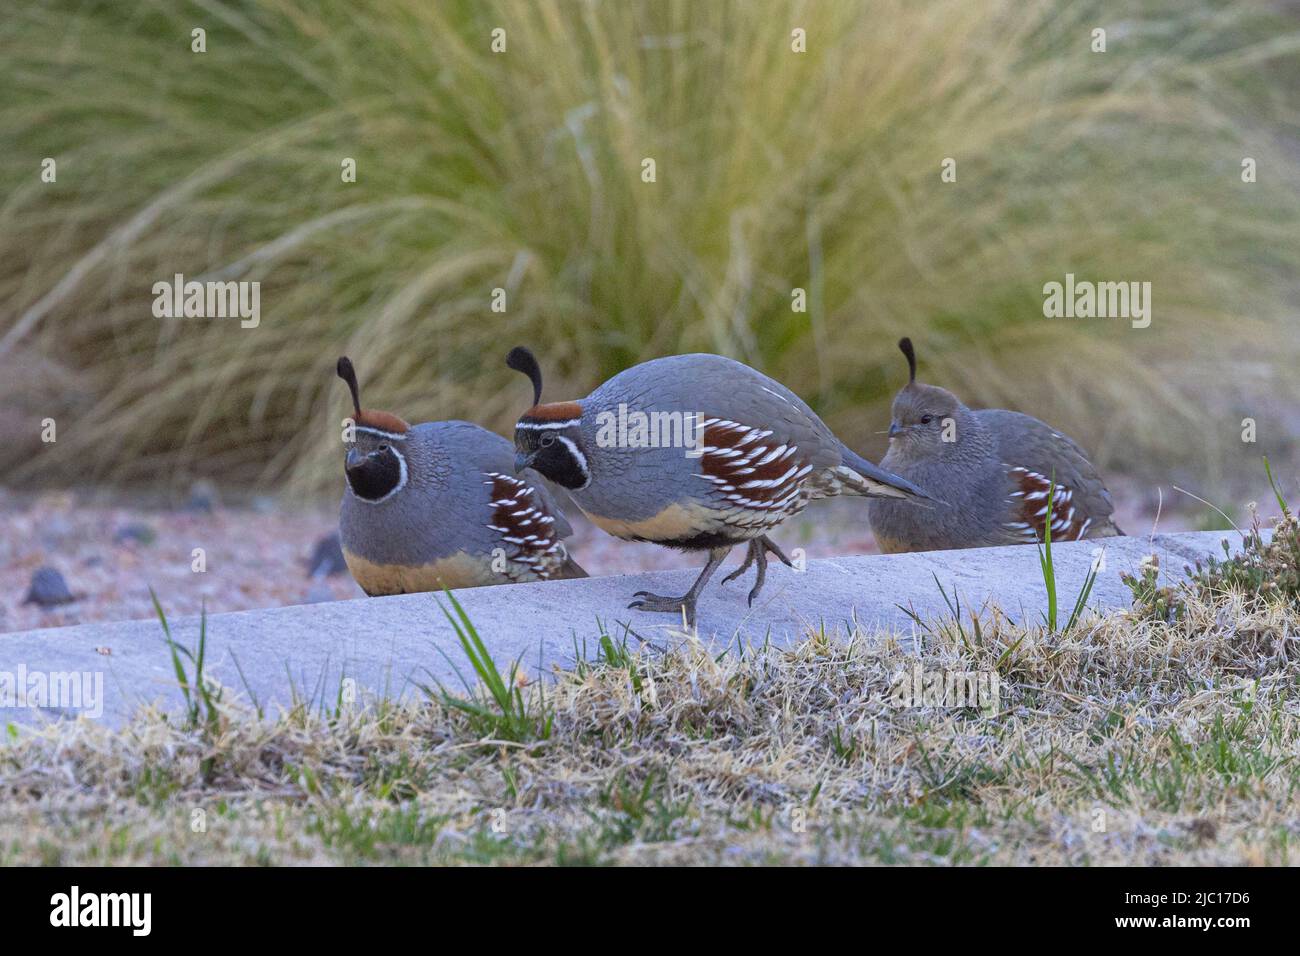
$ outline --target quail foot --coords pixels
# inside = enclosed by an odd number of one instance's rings
[[[815,499],[844,494],[923,500],[929,496],[911,482],[882,470],[848,449],[801,399],[783,385],[736,361],[711,354],[678,355],[645,362],[614,376],[582,400],[541,404],[542,373],[531,351],[516,347],[507,358],[507,365],[528,375],[534,387],[533,405],[516,424],[517,469],[533,468],[565,489],[594,523],[615,537],[708,554],[706,565],[687,593],[675,598],[638,591],[630,607],[683,615],[688,628],[695,625],[697,597],[734,545],[747,544],[746,560],[723,583],[756,566],[756,582],[748,597],[751,604],[763,588],[769,552],[787,564],[791,563],[767,534]]]
[[[474,424],[455,420],[411,425],[391,413],[361,409],[356,375],[350,360],[339,358],[337,372],[350,389],[354,410],[352,440],[346,443],[345,471],[346,485],[340,511],[340,538],[345,561],[355,580],[370,596],[586,576],[561,541],[573,532],[535,474],[514,475],[512,445],[505,439]]]
[[[923,515],[883,500],[869,503],[869,518],[882,552],[959,549],[1041,541],[1047,529],[1049,490],[1051,494],[1051,536],[1054,541],[1122,535],[1112,518],[1113,502],[1099,475],[1077,443],[1036,418],[1017,412],[997,409],[971,410],[946,389],[916,382],[916,358],[910,338],[898,342],[909,364],[909,382],[893,399],[890,444],[881,466],[926,487],[939,501]]]

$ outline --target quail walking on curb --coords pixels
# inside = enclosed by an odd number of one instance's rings
[[[870,502],[868,516],[882,552],[941,550],[1039,542],[1047,530],[1049,490],[1051,494],[1051,536],[1054,541],[1122,535],[1112,518],[1113,501],[1096,470],[1075,442],[1034,417],[1012,411],[994,409],[970,410],[949,390],[916,382],[916,359],[911,340],[905,337],[898,343],[909,364],[909,382],[895,397],[892,408],[889,449],[882,466],[928,488],[940,501],[921,515],[886,501]]]
[[[474,424],[460,421],[429,422],[412,426],[391,413],[361,409],[356,374],[347,357],[338,359],[337,374],[349,385],[354,409],[353,441],[347,443],[345,463],[346,487],[341,506],[340,537],[345,560],[355,580],[371,596],[587,576],[570,557],[562,541],[572,530],[536,476],[514,475],[512,448],[507,440]]]
[[[734,360],[711,354],[678,355],[649,361],[619,373],[582,400],[541,404],[542,376],[535,357],[525,348],[513,349],[507,365],[530,376],[534,389],[533,404],[516,425],[516,469],[533,468],[565,489],[595,524],[616,537],[709,554],[705,567],[686,595],[671,598],[639,591],[630,607],[685,615],[687,626],[694,626],[697,600],[704,586],[735,544],[748,543],[746,560],[723,583],[756,566],[756,582],[748,597],[751,604],[764,585],[768,551],[787,564],[791,563],[766,534],[814,500],[841,494],[916,499],[929,497],[914,484],[880,469],[845,447],[803,401],[783,385]],[[663,426],[647,436],[614,424],[626,421],[644,423],[647,419],[662,426],[682,421],[682,443],[662,442]]]

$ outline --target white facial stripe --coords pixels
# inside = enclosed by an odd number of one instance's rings
[[[355,431],[399,441],[404,441],[408,439],[408,435],[400,433],[395,433],[382,430],[368,426],[356,425]]]
[[[571,419],[566,421],[538,423],[521,421],[517,423],[516,428],[532,430],[563,430],[581,423],[581,419]]]
[[[558,440],[564,444],[572,455],[584,479],[583,488],[590,484],[591,478],[586,458],[573,441],[564,436],[557,436]]]
[[[404,488],[408,478],[407,464],[403,455],[395,448],[389,448],[399,462],[399,480],[392,490],[380,498],[371,500],[357,495],[352,490],[350,482],[346,482],[349,493],[358,500],[367,504],[376,505],[382,503],[392,497]]]

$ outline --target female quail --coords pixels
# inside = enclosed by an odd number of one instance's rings
[[[894,398],[889,434],[891,443],[881,465],[930,489],[942,501],[920,516],[891,502],[871,502],[869,519],[882,552],[898,552],[955,549],[1037,542],[1047,529],[1048,493],[1052,491],[1051,538],[1059,541],[1122,535],[1112,518],[1113,501],[1096,470],[1075,442],[1032,416],[999,409],[971,410],[948,390],[916,382],[916,360],[911,341],[905,337],[898,343],[909,363],[909,382]]]
[[[338,360],[337,373],[349,386],[354,408],[354,440],[346,444],[345,470],[346,486],[341,505],[340,536],[345,559],[354,579],[371,596],[587,576],[569,556],[562,540],[573,532],[538,479],[515,477],[510,442],[480,427],[460,420],[410,425],[391,413],[361,409],[356,375],[348,357]]]
[[[787,564],[791,563],[766,534],[815,499],[844,494],[912,499],[929,497],[911,482],[881,470],[843,445],[803,401],[781,384],[734,360],[711,354],[680,355],[648,361],[619,373],[580,401],[541,404],[542,376],[535,358],[527,349],[515,348],[506,360],[509,366],[530,376],[534,387],[533,405],[516,425],[516,469],[533,468],[565,489],[595,524],[616,537],[709,553],[704,569],[685,596],[671,598],[638,591],[630,608],[685,614],[687,626],[694,626],[697,597],[733,546],[748,543],[746,560],[724,583],[756,564],[756,584],[748,596],[751,604],[764,585],[768,551]],[[648,437],[613,427],[616,421],[643,422],[648,419],[667,428],[681,422],[683,442],[674,447],[658,431]]]

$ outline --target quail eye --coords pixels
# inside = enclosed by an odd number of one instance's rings
[[[379,453],[385,453],[389,451],[389,445],[385,443],[380,445],[378,449]]]
[[[930,424],[933,420],[933,415],[926,415],[922,416],[920,420],[921,424]]]
[[[541,447],[548,447],[554,444],[555,440],[555,435],[547,433],[541,437],[540,442]]]

